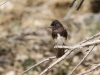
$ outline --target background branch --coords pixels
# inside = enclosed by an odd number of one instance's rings
[[[26,70],[21,74],[19,75],[23,75],[24,74],[35,67],[41,64],[46,61],[48,61],[52,59],[55,59],[57,57],[55,56],[51,57],[48,57],[50,58],[45,59],[38,63],[30,67],[30,68]]]
[[[84,1],[85,0],[81,0],[79,6],[78,4],[77,10],[79,10],[82,5]],[[73,6],[76,1],[77,0],[73,0],[72,4],[69,6],[72,7]]]
[[[81,64],[88,56],[92,50],[93,50],[95,46],[91,47],[93,48],[90,48],[86,55],[84,57],[79,63],[71,72],[69,75],[72,75],[73,73]]]
[[[85,0],[81,0],[81,1],[78,7],[77,8],[78,11],[82,5],[84,1]]]
[[[100,63],[98,64],[94,67],[88,70],[83,73],[77,74],[78,75],[84,75],[94,71],[98,68],[100,67]]]
[[[7,0],[1,4],[0,5],[1,6],[5,4],[8,0]]]

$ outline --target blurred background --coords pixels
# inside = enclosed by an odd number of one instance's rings
[[[100,0],[85,0],[82,6],[79,11],[75,10],[74,11],[70,16],[71,17],[67,18],[68,13],[71,8],[69,7],[73,0],[8,0],[8,2],[0,7],[0,75],[17,75],[27,69],[31,66],[41,61],[42,60],[52,56],[55,56],[56,53],[53,47],[54,47],[55,44],[51,36],[51,30],[47,28],[46,27],[50,25],[52,21],[56,19],[60,21],[64,26],[67,30],[69,35],[68,34],[68,38],[66,42],[66,45],[71,45],[69,46],[76,44],[89,37],[99,32],[100,28]],[[46,75],[67,75],[78,63],[83,57],[85,54],[87,49],[83,49],[85,50],[79,50],[72,52],[63,62],[62,60],[62,64],[58,64],[53,68],[46,73]],[[100,52],[99,47],[96,47],[81,66],[75,71],[75,73],[79,73],[83,72],[88,69],[92,67],[91,66],[87,66],[86,63],[99,63],[100,61]],[[52,63],[58,59],[53,59],[52,61],[48,61],[42,64],[41,64],[28,72],[24,75],[37,75],[41,72]],[[100,75],[100,69],[99,69],[89,74],[92,75]],[[6,0],[0,0],[0,3],[2,3]]]

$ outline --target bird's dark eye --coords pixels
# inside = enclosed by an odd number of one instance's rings
[[[52,26],[57,26],[55,24]]]

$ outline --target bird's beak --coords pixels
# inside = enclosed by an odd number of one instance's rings
[[[46,28],[53,28],[53,26],[49,26]]]

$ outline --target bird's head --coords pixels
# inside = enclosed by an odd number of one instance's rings
[[[54,20],[48,28],[50,28],[54,30],[58,29],[64,26],[62,26],[62,25],[58,20]]]

